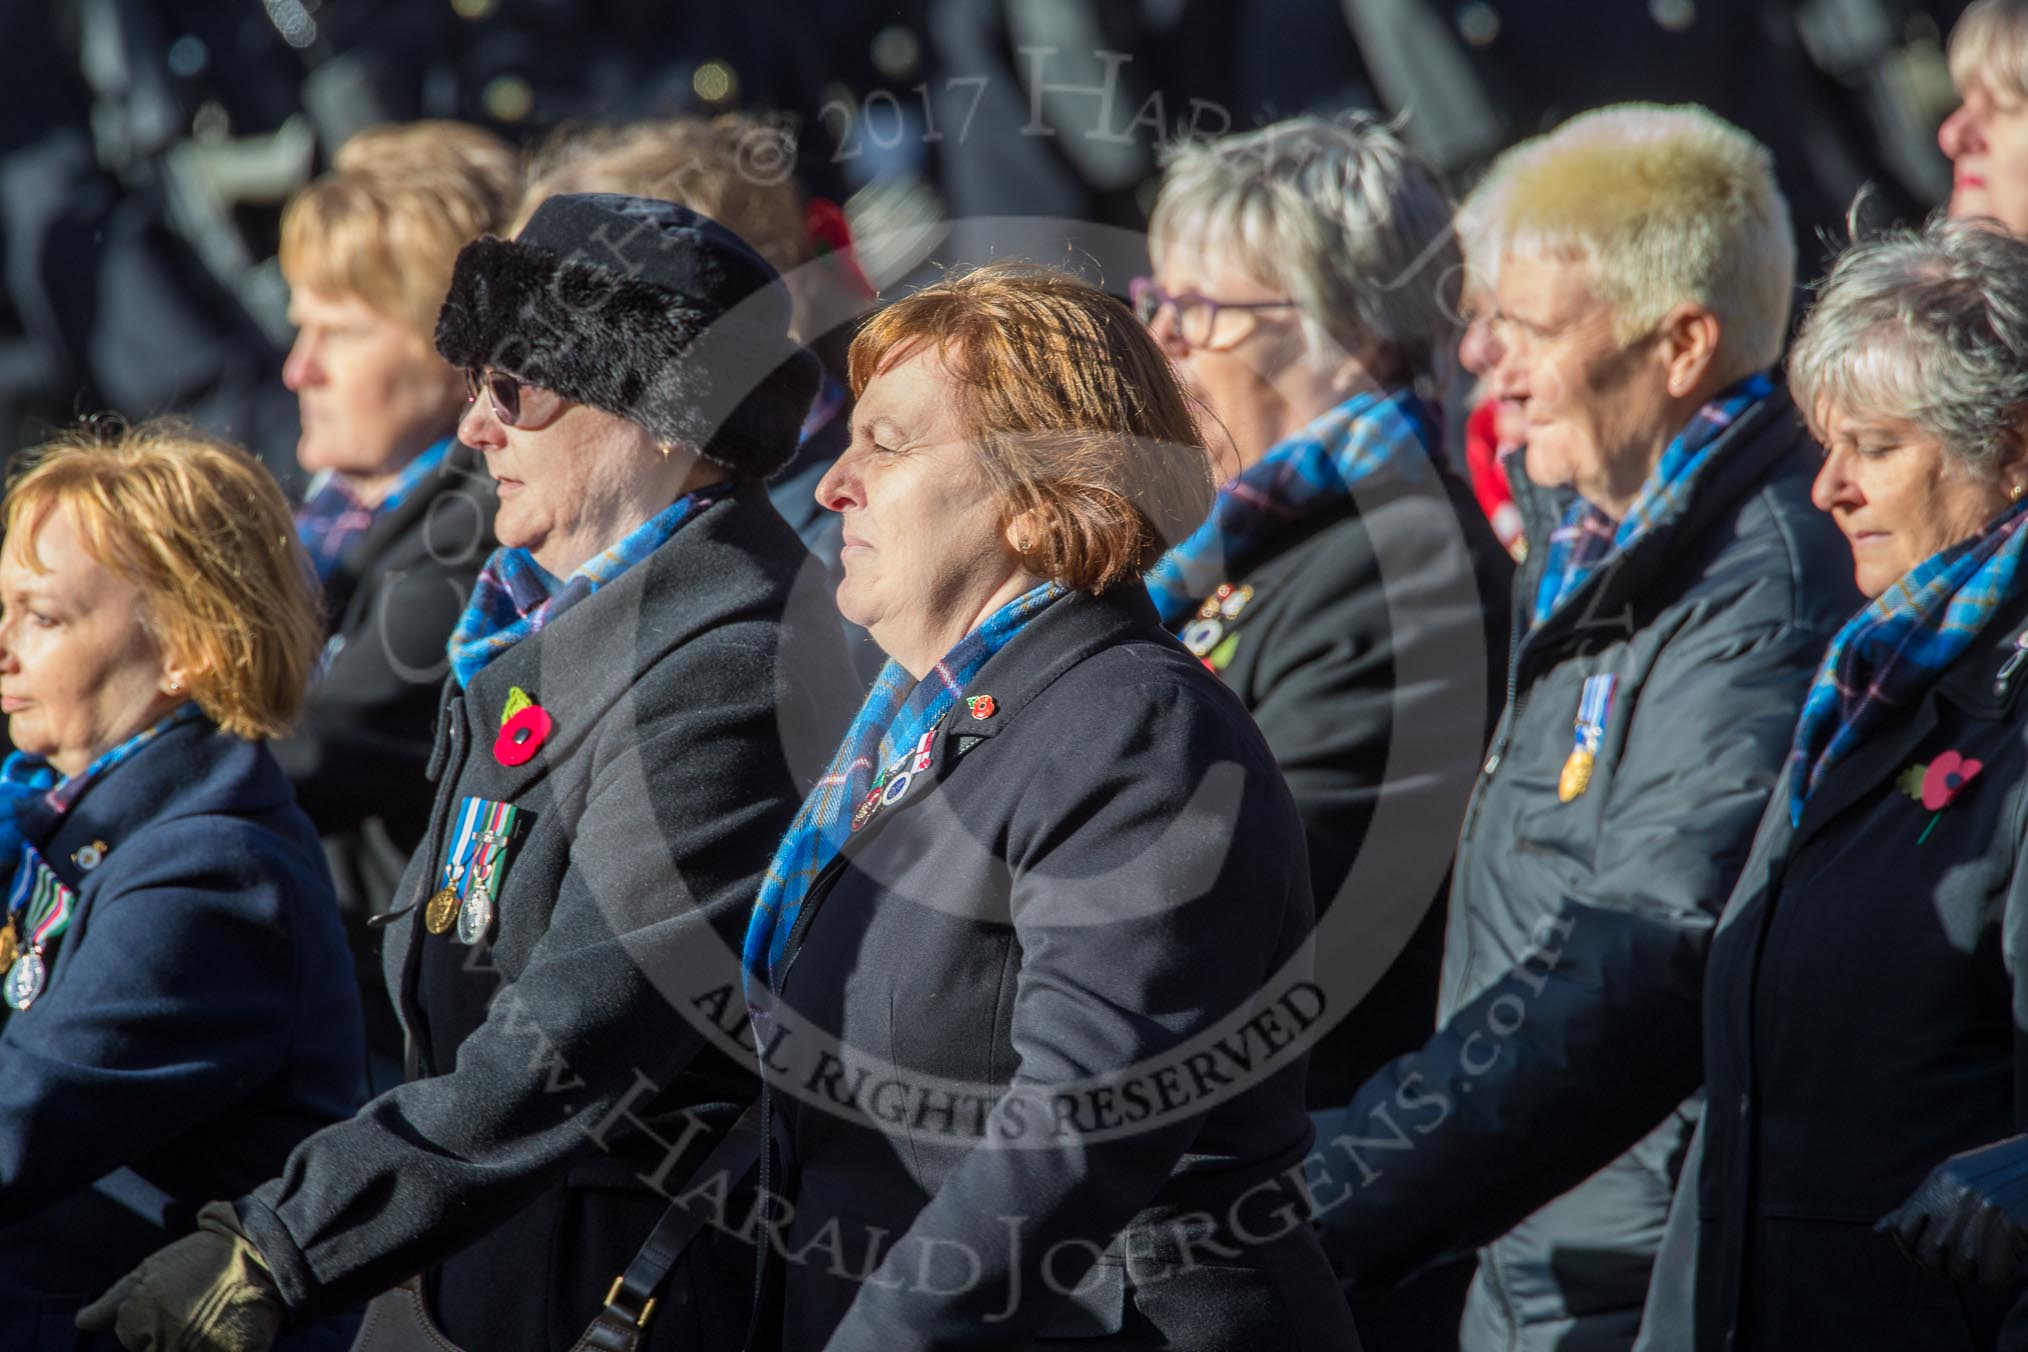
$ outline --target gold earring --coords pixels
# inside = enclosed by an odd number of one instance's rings
[[[660,452],[665,461],[669,458],[673,451],[673,444],[669,443],[664,443],[660,445]]]
[[[2009,487],[2008,493],[2010,501],[2019,501],[2028,490],[2028,487],[2017,481]]]

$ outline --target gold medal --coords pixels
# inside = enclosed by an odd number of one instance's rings
[[[426,905],[425,918],[426,927],[430,933],[440,935],[448,932],[457,919],[462,900],[454,886],[447,884],[430,898]]]
[[[1589,786],[1595,763],[1595,754],[1582,746],[1574,749],[1563,767],[1559,777],[1558,788],[1559,801],[1567,804],[1583,794]]]
[[[19,941],[15,926],[11,920],[0,930],[0,971],[11,968],[19,953]]]

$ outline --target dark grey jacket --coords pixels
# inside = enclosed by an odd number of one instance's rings
[[[1432,460],[1432,474],[1412,477],[1383,472],[1364,480],[1345,502],[1288,526],[1227,578],[1245,591],[1245,606],[1204,626],[1190,616],[1171,625],[1208,649],[1208,660],[1247,707],[1282,767],[1303,824],[1319,919],[1317,967],[1349,1013],[1320,1042],[1310,1059],[1310,1106],[1341,1108],[1355,1088],[1390,1059],[1422,1043],[1434,1020],[1442,949],[1447,868],[1463,812],[1504,694],[1512,564],[1462,481]]]
[[[966,691],[995,701],[983,719],[959,704],[933,739],[922,781],[855,835],[806,900],[779,985],[804,1030],[777,1050],[802,1092],[772,1088],[792,1220],[781,1265],[788,1352],[1024,1349],[1035,1337],[1102,1338],[1107,1348],[1357,1350],[1350,1316],[1306,1224],[1293,1180],[1313,1133],[1303,1109],[1303,1028],[1318,1015],[1305,940],[1312,921],[1299,823],[1272,756],[1236,699],[1164,631],[1140,586],[1123,585],[1098,598],[1076,592],[1055,604],[984,665]]]
[[[1439,1032],[1423,1049],[1388,1066],[1359,1093],[1337,1167],[1360,1184],[1328,1217],[1337,1261],[1363,1285],[1383,1287],[1431,1261],[1485,1244],[1461,1335],[1466,1349],[1624,1349],[1632,1343],[1675,1180],[1695,1116],[1703,961],[1714,921],[1740,867],[1786,755],[1799,703],[1829,638],[1858,605],[1843,537],[1808,498],[1821,454],[1780,392],[1744,414],[1680,516],[1609,561],[1544,625],[1518,633],[1509,700],[1466,817],[1451,900]],[[1618,677],[1590,786],[1568,803],[1557,794],[1587,676]],[[1516,476],[1531,541],[1546,541],[1553,520],[1542,490]],[[1538,547],[1516,583],[1517,606],[1530,613],[1545,550]]]
[[[387,928],[386,966],[417,1061],[413,1079],[302,1144],[281,1175],[238,1202],[243,1221],[296,1314],[353,1304],[418,1273],[443,1331],[465,1348],[565,1347],[582,1329],[665,1205],[655,1188],[678,1189],[729,1119],[758,1092],[749,1053],[727,1029],[740,1029],[738,952],[747,914],[774,846],[856,702],[822,575],[756,485],[743,485],[700,513],[654,554],[491,662],[463,692],[447,684],[432,767],[437,795],[424,844],[401,884],[400,904],[413,908],[441,883],[447,823],[467,794],[522,808],[489,944],[471,947],[426,932],[420,907]],[[726,1345],[746,1325],[752,1249],[707,1232],[666,1286],[646,1344],[655,1349]],[[503,765],[494,748],[510,688],[519,687],[554,717],[555,731],[524,766]]]

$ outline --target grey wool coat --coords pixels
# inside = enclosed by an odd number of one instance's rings
[[[824,576],[756,483],[729,489],[650,556],[484,666],[465,690],[446,685],[430,769],[436,795],[423,845],[409,866],[387,936],[384,967],[411,1045],[410,1080],[303,1143],[278,1176],[236,1204],[295,1318],[360,1302],[420,1272],[431,1314],[451,1340],[470,1349],[569,1346],[676,1191],[757,1089],[737,1004],[739,942],[767,860],[857,701]],[[723,1231],[706,1231],[667,1282],[645,1338],[652,1350],[735,1345],[748,1316],[753,1250]],[[467,795],[520,808],[489,937],[475,946],[428,931],[421,902],[441,884],[450,823]],[[526,764],[505,765],[494,750],[509,692],[518,688],[553,716],[554,728]]]

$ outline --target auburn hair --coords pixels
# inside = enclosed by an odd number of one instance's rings
[[[1210,460],[1177,374],[1148,331],[1122,302],[1064,269],[1003,261],[955,274],[892,303],[869,318],[850,345],[847,370],[855,398],[883,368],[922,351],[935,351],[955,384],[960,433],[976,451],[1006,522],[1028,518],[1023,562],[1030,572],[1091,593],[1138,579],[1162,553],[1203,523],[1216,492]]]

